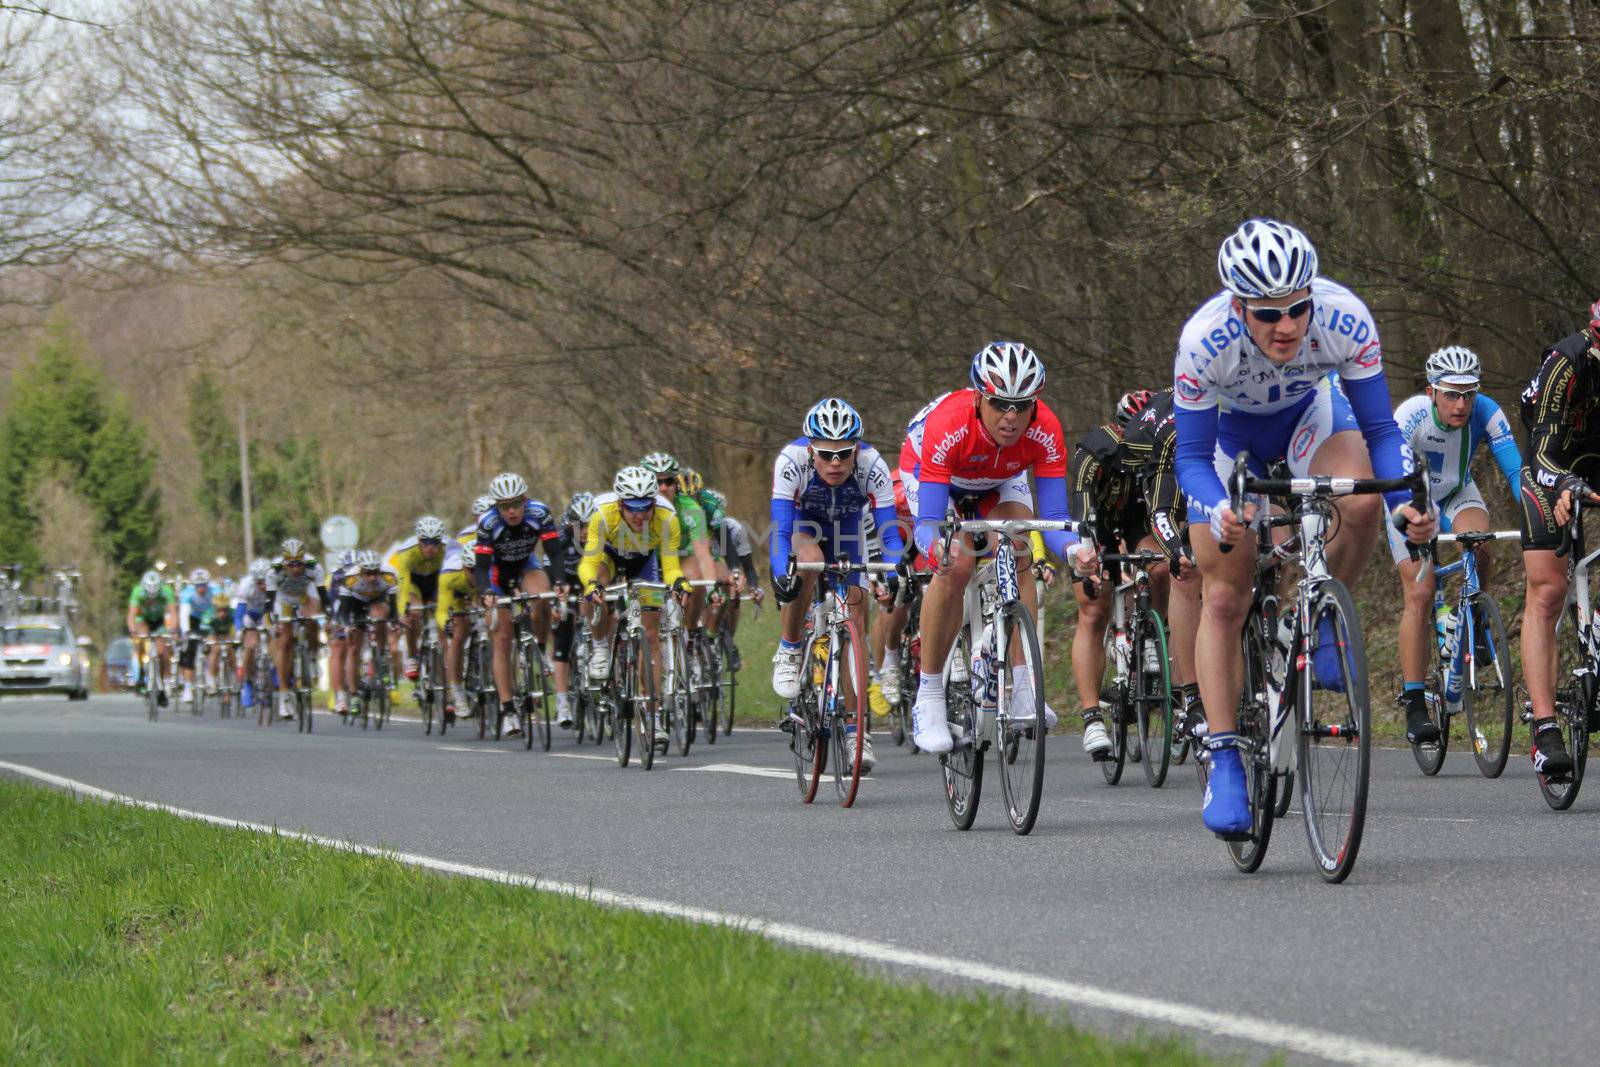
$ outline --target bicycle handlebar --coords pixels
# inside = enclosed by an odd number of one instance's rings
[[[842,576],[855,573],[878,574],[894,573],[897,568],[894,564],[868,562],[858,563],[842,561],[831,562],[813,561],[794,561],[794,572],[826,573]]]

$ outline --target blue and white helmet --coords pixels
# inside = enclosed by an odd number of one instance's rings
[[[1471,350],[1463,346],[1447,346],[1436,351],[1429,356],[1425,365],[1425,372],[1429,385],[1478,385],[1481,378],[1481,364],[1478,356]]]
[[[1241,299],[1278,298],[1308,286],[1317,274],[1318,256],[1309,239],[1297,228],[1271,219],[1257,218],[1246,221],[1222,243],[1218,253],[1218,273],[1225,288]]]
[[[987,345],[973,357],[969,374],[972,385],[980,394],[1005,400],[1022,401],[1034,399],[1042,391],[1046,378],[1046,372],[1042,362],[1033,350],[1024,344],[1012,341],[996,341]]]
[[[862,435],[862,421],[855,409],[843,399],[831,397],[817,402],[808,412],[803,424],[803,435],[813,440],[842,441],[858,440]]]

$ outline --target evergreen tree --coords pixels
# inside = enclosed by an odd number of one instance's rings
[[[125,400],[119,396],[110,406],[105,419],[95,435],[89,461],[81,487],[85,497],[94,504],[98,526],[98,544],[116,570],[122,583],[131,584],[148,564],[161,531],[159,494],[155,486],[156,457],[145,430],[134,421]]]
[[[200,474],[195,497],[202,514],[215,520],[216,543],[233,544],[239,540],[239,517],[243,506],[239,466],[237,429],[225,410],[223,394],[210,372],[201,372],[191,383],[188,390],[188,428],[199,459]]]

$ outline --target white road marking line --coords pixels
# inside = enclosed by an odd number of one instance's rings
[[[28,766],[0,761],[0,769],[80,794],[225,827],[267,833],[356,854],[381,857],[424,869],[564,894],[606,905],[703,924],[731,926],[789,945],[966,980],[1097,1011],[1106,1011],[1359,1067],[1470,1067],[1470,1063],[1362,1039],[1158,998],[1110,991],[1101,987],[900,948],[888,944],[785,923],[777,923],[576,884],[555,882],[511,872],[407,853],[183,809],[114,792]]]
[[[482,747],[475,747],[451,745],[437,745],[438,749],[444,751],[475,753],[502,754],[509,754],[507,750],[501,749]]]
[[[771,778],[794,779],[794,771],[759,766],[725,763],[678,767],[673,769],[684,771],[699,771],[720,772]]]
[[[608,756],[592,754],[570,753],[552,753],[552,755],[561,758],[574,758],[584,760],[600,761],[611,763],[615,763],[617,759],[613,756]]]

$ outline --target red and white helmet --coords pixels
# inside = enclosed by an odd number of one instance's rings
[[[970,372],[970,379],[974,388],[981,394],[1005,400],[1022,401],[1034,399],[1041,392],[1046,378],[1045,368],[1037,355],[1023,343],[1010,341],[997,341],[987,345],[973,357]]]
[[[1119,424],[1125,426],[1137,419],[1149,404],[1152,394],[1150,390],[1142,389],[1127,392],[1122,395],[1117,404],[1116,417]]]

